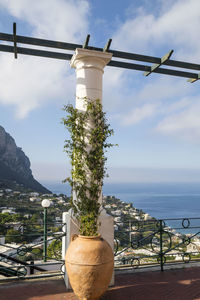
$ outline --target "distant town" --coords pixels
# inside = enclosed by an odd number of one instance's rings
[[[48,229],[48,256],[54,258],[55,248],[60,251],[61,258],[61,240],[56,244],[53,238],[57,234],[62,233],[62,212],[68,211],[70,207],[70,198],[63,194],[44,194],[27,190],[21,185],[16,185],[15,189],[5,188],[0,188],[0,253],[15,256],[19,258],[19,248],[24,246],[32,247],[31,254],[35,259],[42,259],[43,225],[43,208],[41,205],[42,199],[50,199],[51,205],[48,209],[47,221]],[[117,244],[116,249],[116,265],[121,263],[123,259],[129,261],[135,256],[140,257],[140,263],[155,263],[153,256],[160,251],[159,236],[157,233],[152,240],[151,231],[156,230],[158,225],[157,220],[141,210],[135,208],[132,203],[124,202],[113,196],[103,196],[103,206],[107,213],[113,216],[114,222],[115,240]],[[170,234],[171,238],[170,246],[172,249],[170,252],[169,260],[181,260],[182,258],[179,252],[183,253],[192,252],[196,252],[196,257],[199,255],[200,241],[198,236],[194,238],[192,243],[182,244],[183,235],[168,227],[166,229]],[[169,237],[165,232],[164,237],[166,240],[163,245],[165,250],[169,245]],[[19,259],[30,260],[30,254],[25,253],[24,258],[21,254]],[[185,238],[190,237],[189,233]],[[153,252],[152,249],[152,241],[153,243]]]

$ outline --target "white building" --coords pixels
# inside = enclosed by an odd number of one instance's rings
[[[118,226],[123,227],[125,225],[123,224],[125,223],[121,222],[117,224]]]
[[[115,229],[113,230],[118,231],[118,227],[115,223],[114,228]]]
[[[11,244],[6,244],[2,245],[4,246],[0,245],[0,253],[10,256],[13,255],[11,256],[15,256],[17,253],[17,251],[20,246],[20,244],[17,244],[13,243]],[[2,257],[2,261],[6,261],[6,257],[4,260]]]
[[[199,255],[200,251],[200,241],[196,242],[198,241],[194,242],[193,242],[188,245],[187,246],[187,252],[198,252]]]
[[[10,223],[6,223],[7,226],[8,224],[8,226],[13,228],[15,230],[20,230],[20,231],[23,235],[24,227],[20,222],[12,222]]]
[[[3,209],[2,212],[3,213],[15,214],[15,213],[14,209]]]
[[[147,214],[144,214],[144,219],[145,221],[153,219],[152,218],[149,214],[145,213]]]
[[[36,192],[32,192],[31,191],[30,196],[34,197],[38,197],[39,195],[40,194]]]
[[[116,222],[121,222],[121,217],[115,217],[114,220]]]
[[[121,210],[116,210],[115,215],[117,216],[121,216],[122,212]]]
[[[41,198],[39,197],[31,197],[28,199],[32,202],[41,202]]]
[[[104,206],[106,209],[110,209],[111,207],[109,204]]]

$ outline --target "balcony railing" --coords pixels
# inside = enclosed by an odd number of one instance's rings
[[[115,233],[115,267],[130,267],[135,268],[159,266],[162,271],[166,265],[186,263],[192,262],[192,263],[200,261],[200,218],[184,218],[182,219],[172,219],[158,220],[154,219],[145,221],[143,220],[139,221],[133,220],[123,223],[116,223],[118,229]]]
[[[59,276],[63,274],[64,268],[63,269],[64,262],[62,259],[62,255],[61,251],[62,247],[62,237],[66,235],[63,223],[59,222],[47,223],[47,233],[45,237],[44,232],[44,225],[42,222],[38,223],[27,223],[21,224],[17,222],[13,223],[0,224],[0,281],[7,279],[20,279],[42,277],[48,277]],[[46,243],[47,252],[44,258],[44,244]]]
[[[126,268],[159,267],[163,271],[165,266],[175,264],[200,262],[200,218],[185,218],[183,219],[171,219],[159,220],[153,219],[145,221],[132,220],[115,224],[118,230],[115,230],[115,268]],[[24,224],[14,223],[0,224],[0,281],[16,279],[26,279],[40,277],[50,277],[64,275],[64,261],[62,258],[62,237],[66,236],[66,224],[59,222],[47,222],[47,233],[46,237],[47,249],[46,257],[44,257],[44,245],[45,241],[44,228],[44,223],[25,223]]]

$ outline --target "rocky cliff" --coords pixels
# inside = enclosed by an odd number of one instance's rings
[[[9,185],[9,181],[11,183],[15,182],[19,184],[23,184],[24,187],[38,192],[45,193],[49,193],[49,191],[38,182],[34,178],[31,171],[30,166],[30,161],[21,148],[17,147],[15,141],[5,130],[1,125],[0,128],[0,182],[6,182],[7,185]]]

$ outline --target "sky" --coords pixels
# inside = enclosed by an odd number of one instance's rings
[[[200,182],[200,86],[200,82],[188,83],[186,78],[179,78],[171,76],[156,74],[144,77],[142,72],[138,71],[105,67],[103,83],[103,106],[109,122],[115,133],[110,141],[119,145],[109,150],[107,154],[108,160],[107,166],[109,177],[106,182]],[[38,1],[26,0],[0,0],[0,32],[12,33],[13,22],[17,22],[17,34],[53,40],[83,44],[87,34],[91,34],[89,45],[103,48],[109,38],[112,38],[111,49],[161,57],[173,49],[172,59],[200,63],[200,41],[199,37],[200,19],[200,0],[120,0],[116,1],[94,0],[42,0]],[[14,55],[1,52],[0,57],[0,125],[15,138],[17,146],[21,147],[30,160],[33,174],[39,181],[60,181],[69,176],[70,164],[66,154],[63,150],[64,142],[69,136],[61,121],[64,116],[63,105],[70,103],[75,104],[75,89],[76,81],[74,69],[70,69],[69,61],[65,61],[21,55],[14,59]]]

